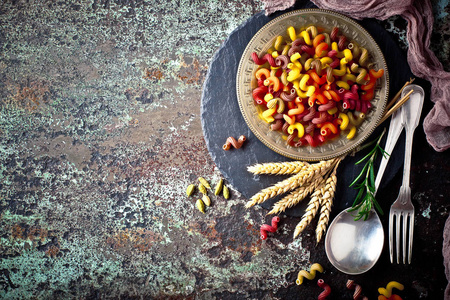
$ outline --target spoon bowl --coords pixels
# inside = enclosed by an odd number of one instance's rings
[[[382,252],[384,240],[384,231],[380,220],[377,214],[374,210],[370,211],[368,219],[365,221],[361,219],[357,221],[354,220],[355,216],[347,209],[338,214],[331,224],[325,239],[325,248],[327,256],[331,263],[340,271],[347,274],[352,275],[362,274],[374,266]]]

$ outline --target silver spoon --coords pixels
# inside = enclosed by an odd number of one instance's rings
[[[354,275],[364,273],[373,267],[379,258],[381,254],[384,242],[384,232],[381,220],[373,208],[372,208],[367,219],[355,221],[355,216],[347,209],[338,214],[330,225],[325,238],[325,248],[327,256],[331,263],[340,271],[347,274]],[[403,128],[400,108],[392,115],[386,143],[384,149],[387,153],[391,154]],[[375,194],[380,183],[389,158],[389,156],[383,157],[378,171],[375,183]]]

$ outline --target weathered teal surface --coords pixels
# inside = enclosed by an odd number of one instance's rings
[[[259,225],[270,221],[262,208],[244,210],[245,200],[234,189],[230,200],[210,194],[213,203],[204,215],[195,208],[198,192],[191,198],[186,197],[185,188],[202,176],[213,184],[222,178],[206,150],[200,122],[200,100],[203,81],[213,54],[232,30],[262,8],[261,1],[173,1],[112,0],[70,1],[4,0],[0,7],[0,298],[18,299],[123,298],[148,298],[189,297],[199,299],[248,298],[263,299],[288,298],[302,290],[294,285],[297,272],[324,256],[322,247],[315,247],[311,231],[292,242],[293,229],[298,221],[283,217],[278,237],[262,242],[259,238]],[[436,9],[436,26],[432,47],[445,65],[449,66],[449,1],[433,1]],[[432,206],[425,217],[442,225],[450,206]],[[403,21],[394,18],[383,24],[394,34],[404,38]],[[437,166],[431,165],[419,170],[436,170]],[[312,292],[320,291],[318,287],[310,285]],[[442,284],[443,274],[436,274]]]

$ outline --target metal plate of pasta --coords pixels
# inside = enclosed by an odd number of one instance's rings
[[[333,158],[348,153],[356,148],[373,132],[382,116],[388,99],[389,85],[388,69],[382,52],[376,42],[366,30],[352,19],[334,12],[320,9],[303,9],[286,13],[270,21],[255,34],[248,44],[241,58],[238,68],[236,81],[237,97],[240,109],[246,123],[259,140],[272,150],[282,155],[293,159],[313,161]]]

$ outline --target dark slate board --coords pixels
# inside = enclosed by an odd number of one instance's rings
[[[247,171],[247,167],[257,163],[290,161],[290,159],[278,154],[267,147],[250,131],[241,114],[237,100],[236,91],[236,73],[241,56],[248,43],[256,32],[268,22],[287,11],[277,13],[271,16],[265,16],[263,10],[249,19],[243,24],[233,31],[214,56],[207,74],[203,89],[201,109],[202,126],[209,153],[227,182],[240,192],[244,197],[248,198],[263,189],[287,177],[282,176],[264,175],[255,176]],[[413,77],[405,57],[395,41],[376,20],[367,19],[359,22],[375,39],[384,55],[388,66],[390,82],[390,99],[398,91],[409,78]],[[356,195],[356,191],[348,187],[351,182],[359,173],[362,167],[353,165],[368,152],[360,151],[353,157],[347,156],[338,169],[338,184],[334,204],[333,215],[351,205]],[[380,186],[381,189],[387,186],[403,164],[404,139],[403,133],[394,150]],[[221,148],[228,137],[233,135],[236,139],[241,135],[245,135],[247,139],[242,148],[225,151]],[[299,216],[303,215],[307,200],[285,212],[290,216]],[[389,120],[382,125],[378,127],[367,141],[371,141],[379,136],[384,127],[388,127]],[[316,8],[311,2],[300,2],[290,10],[305,8]],[[262,207],[269,209],[281,196],[262,203]]]

